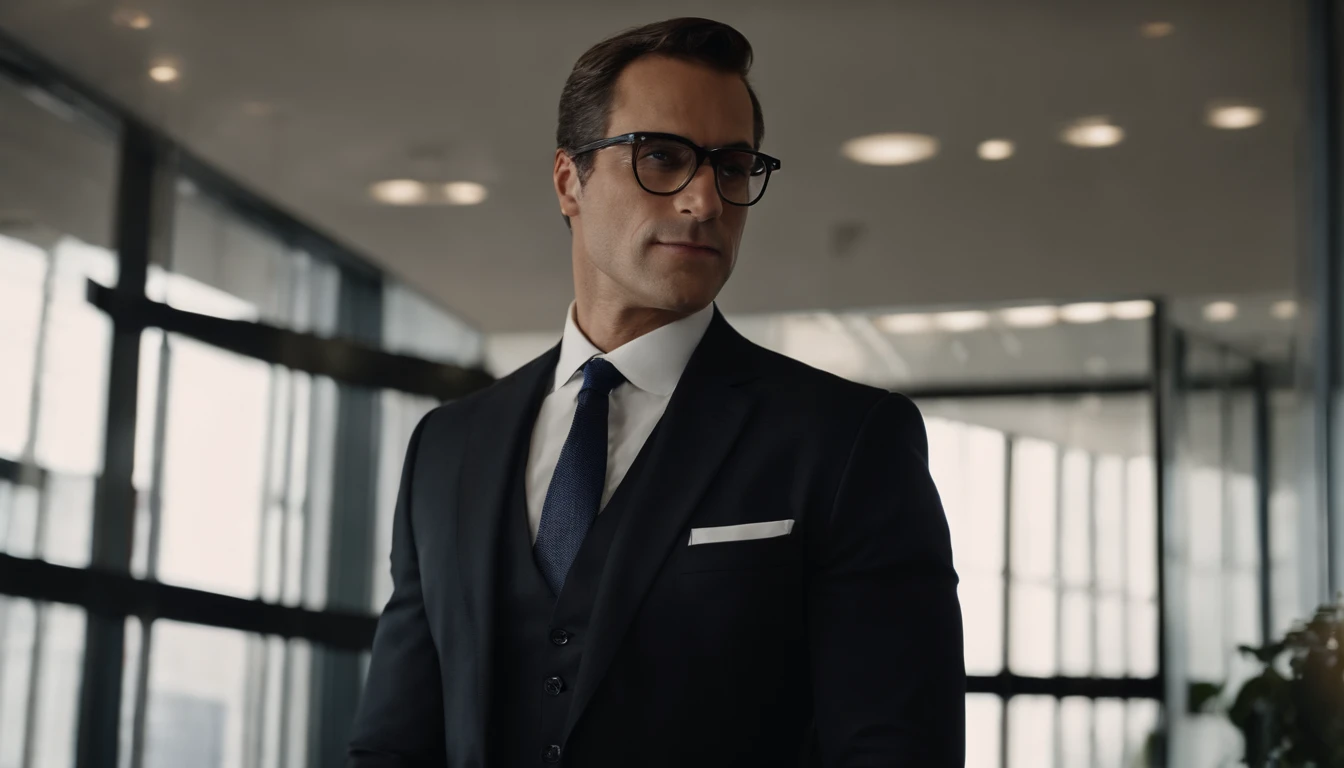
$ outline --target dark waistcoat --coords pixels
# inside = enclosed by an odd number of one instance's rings
[[[534,561],[527,519],[525,476],[530,431],[525,430],[515,449],[506,512],[500,543],[494,662],[489,679],[492,687],[489,742],[489,768],[544,767],[563,762],[560,740],[571,706],[573,681],[577,680],[588,633],[590,615],[612,539],[625,508],[625,489],[632,486],[645,461],[642,451],[584,539],[559,596],[554,596]],[[655,440],[656,428],[645,445]]]

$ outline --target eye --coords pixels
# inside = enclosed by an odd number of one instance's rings
[[[747,177],[753,175],[753,167],[750,161],[739,159],[726,159],[720,163],[720,172],[723,177],[733,179],[738,179]]]

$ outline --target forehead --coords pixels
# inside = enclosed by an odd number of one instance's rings
[[[714,147],[740,142],[753,142],[754,122],[751,101],[745,84],[736,73],[716,71],[701,64],[659,56],[646,56],[629,64],[617,80],[607,133],[613,135],[642,131],[676,133],[704,146]]]

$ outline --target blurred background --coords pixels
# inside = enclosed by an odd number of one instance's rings
[[[387,561],[393,500],[409,432],[429,408],[487,385],[557,342],[572,293],[568,239],[549,185],[559,88],[588,45],[623,28],[676,15],[706,15],[735,25],[754,43],[768,150],[785,165],[753,212],[736,273],[718,305],[753,340],[828,371],[914,396],[928,420],[931,466],[951,521],[966,629],[968,767],[1235,766],[1243,743],[1223,710],[1259,665],[1236,650],[1276,638],[1336,593],[1344,564],[1344,423],[1338,419],[1344,339],[1339,30],[1335,0],[901,0],[897,2],[415,2],[411,0],[0,0],[0,768],[301,768],[340,765],[377,614],[391,590]]]

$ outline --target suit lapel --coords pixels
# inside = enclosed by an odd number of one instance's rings
[[[478,743],[484,745],[487,732],[493,658],[499,541],[517,473],[515,460],[526,461],[533,426],[542,400],[548,391],[559,355],[559,345],[500,382],[492,391],[486,392],[471,417],[457,503],[457,563],[475,639],[474,657],[479,734]]]
[[[564,734],[568,738],[606,672],[638,608],[673,547],[682,542],[684,526],[739,435],[750,409],[751,398],[736,386],[751,377],[750,367],[742,364],[753,348],[734,331],[716,310],[714,320],[692,356],[650,443],[644,448],[650,452],[625,501],[625,511],[613,538],[593,606],[585,649]]]

